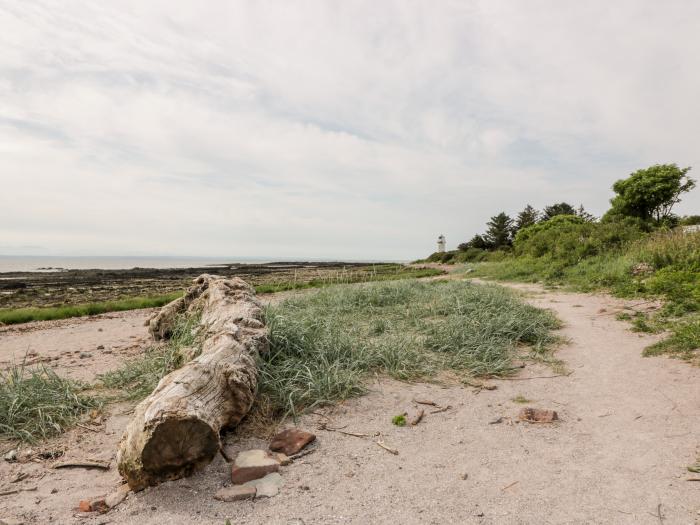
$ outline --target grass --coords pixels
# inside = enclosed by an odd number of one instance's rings
[[[349,270],[331,273],[326,273],[314,279],[303,281],[288,281],[255,285],[256,293],[274,293],[283,291],[326,287],[335,285],[359,283],[421,278],[441,275],[445,273],[443,270],[431,268],[414,268],[396,264],[374,265],[370,270],[365,269]]]
[[[665,305],[653,315],[622,312],[617,319],[631,321],[633,331],[656,333],[668,331],[670,337],[645,349],[645,356],[665,354],[699,362],[700,338],[700,233],[690,234],[677,231],[660,231],[645,236],[620,248],[573,262],[554,258],[548,255],[537,257],[512,255],[498,261],[472,264],[467,266],[473,276],[504,280],[531,282],[542,282],[548,285],[562,285],[574,290],[584,292],[604,290],[623,298],[659,298]]]
[[[392,418],[392,424],[396,426],[402,427],[406,425],[406,419],[405,415],[401,414],[402,415],[397,415]]]
[[[100,406],[101,400],[85,392],[86,385],[57,376],[54,371],[46,367],[28,368],[23,365],[16,365],[5,371],[0,371],[0,439],[14,439],[27,442],[34,442],[60,433],[75,422],[84,412]]]
[[[159,307],[181,296],[182,291],[169,294],[151,297],[137,297],[120,299],[112,301],[91,303],[57,307],[37,308],[0,309],[0,324],[16,324],[34,321],[41,321],[63,319],[91,315],[95,315],[110,312],[146,308]]]
[[[265,314],[269,331],[270,351],[258,359],[258,395],[253,419],[269,422],[302,410],[360,395],[365,392],[365,381],[371,374],[385,374],[400,380],[414,380],[433,377],[440,371],[452,370],[465,377],[474,375],[499,376],[512,374],[511,359],[526,349],[537,356],[542,356],[556,339],[550,332],[559,325],[551,313],[525,304],[514,294],[500,287],[475,285],[462,281],[403,281],[328,286],[314,293],[292,297],[278,304],[266,307]],[[138,400],[150,394],[161,377],[182,364],[182,349],[197,345],[196,335],[192,329],[198,320],[182,318],[174,335],[167,345],[153,348],[144,356],[129,362],[119,370],[102,375],[101,382],[108,388],[122,390],[127,399]]]
[[[264,407],[270,417],[279,417],[306,409],[359,395],[365,392],[365,379],[374,374],[385,374],[400,380],[414,380],[433,377],[440,371],[451,370],[463,375],[501,376],[512,373],[511,359],[526,346],[535,354],[543,354],[555,339],[550,330],[559,325],[553,315],[525,304],[510,292],[499,287],[474,285],[463,281],[413,281],[328,287],[313,294],[293,298],[266,308],[266,319],[270,332],[270,352],[259,359],[259,406]]]
[[[154,390],[161,378],[181,366],[188,359],[195,357],[199,352],[196,328],[199,323],[199,317],[189,317],[181,316],[176,323],[172,336],[166,343],[149,348],[144,355],[127,362],[120,368],[101,375],[99,379],[103,386],[120,392],[116,399],[140,400],[146,397]]]

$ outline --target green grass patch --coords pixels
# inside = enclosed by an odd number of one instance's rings
[[[199,316],[187,317],[181,315],[176,324],[170,339],[166,343],[154,346],[148,349],[145,354],[127,362],[120,368],[101,375],[99,379],[104,387],[118,391],[117,399],[140,400],[151,394],[161,378],[181,366],[186,361],[196,356],[202,350],[198,348],[197,329],[199,322]]]
[[[428,277],[446,274],[444,270],[432,268],[414,268],[396,264],[387,264],[385,265],[378,265],[365,269],[360,269],[328,273],[314,279],[303,281],[288,281],[255,285],[256,293],[274,293],[283,291],[318,288],[342,284],[351,284],[355,283],[387,281]]]
[[[85,392],[87,386],[81,383],[60,377],[51,369],[44,367],[28,368],[22,365],[15,365],[4,371],[0,371],[0,439],[14,439],[29,442],[33,442],[56,435],[75,423],[85,411],[101,406],[101,400]]]
[[[110,301],[67,306],[40,308],[0,309],[0,324],[15,324],[33,321],[41,321],[62,319],[120,311],[156,307],[160,307],[181,296],[183,292],[176,292],[153,297],[138,297],[121,299]]]
[[[270,352],[259,359],[259,406],[263,406],[275,417],[296,413],[301,410],[359,395],[365,392],[365,379],[373,374],[386,374],[399,380],[413,380],[430,377],[442,370],[453,370],[462,375],[500,376],[512,373],[511,359],[526,347],[533,353],[541,355],[555,339],[550,331],[559,325],[551,313],[525,304],[514,294],[500,287],[475,285],[462,281],[411,281],[328,287],[313,294],[292,298],[266,308],[266,319],[270,332]]]
[[[405,415],[401,414],[402,415],[397,415],[392,418],[392,424],[396,426],[402,427],[406,425],[406,419]]]

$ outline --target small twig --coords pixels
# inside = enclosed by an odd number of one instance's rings
[[[5,496],[19,493],[25,491],[35,491],[37,490],[37,486],[33,486],[31,487],[23,488],[19,488],[2,491],[0,492],[0,496]]]
[[[700,478],[696,478],[698,477],[694,478],[687,478],[686,481],[699,482],[700,482]]]
[[[452,408],[452,406],[450,405],[446,405],[448,406],[438,408],[438,409],[432,411],[429,413],[434,414],[444,412]]]
[[[12,478],[11,483],[16,483],[21,481],[28,477],[28,473],[24,472],[19,474],[13,479]]]
[[[431,400],[417,399],[414,398],[413,401],[418,404],[421,404],[433,406],[439,406],[437,403]]]
[[[101,431],[98,429],[96,429],[80,423],[75,424],[79,427],[83,428],[96,433],[98,433]]]
[[[504,491],[519,483],[519,481],[515,481],[500,489],[503,491]]]
[[[663,517],[661,511],[661,503],[659,503],[657,507],[657,516],[661,525],[663,525]]]
[[[391,448],[387,446],[381,441],[376,441],[375,443],[382,448],[388,452],[394,455],[399,455],[399,451],[395,449]]]
[[[560,374],[548,376],[538,376],[528,377],[518,378],[520,377],[512,378],[504,377],[500,378],[496,378],[496,379],[508,381],[519,381],[523,380],[544,379],[562,377],[567,377],[574,373],[573,371],[566,374]]]
[[[79,462],[63,462],[55,464],[52,468],[56,469],[67,468],[83,468],[92,469],[92,468],[104,470],[109,470],[110,466],[110,462],[77,461]]]

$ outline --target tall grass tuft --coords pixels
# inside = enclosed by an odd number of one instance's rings
[[[60,433],[76,421],[87,410],[100,406],[100,400],[85,393],[85,385],[71,380],[59,377],[54,371],[47,367],[28,368],[23,365],[16,365],[5,371],[0,371],[0,439],[14,439],[30,442],[34,442]]]
[[[197,328],[200,320],[199,316],[187,317],[183,315],[177,321],[171,337],[166,343],[149,348],[144,355],[127,362],[121,368],[106,373],[100,376],[100,381],[106,388],[118,390],[122,393],[118,397],[122,399],[133,400],[139,400],[145,398],[154,390],[161,378],[181,366],[188,359],[195,357],[201,351],[198,347]]]
[[[510,292],[499,287],[474,285],[463,281],[402,281],[326,288],[314,294],[293,298],[266,308],[266,319],[270,332],[270,352],[259,359],[259,387],[262,406],[275,415],[293,414],[303,409],[359,395],[365,391],[364,380],[369,374],[379,373],[403,380],[427,378],[442,370],[452,369],[471,375],[504,375],[511,372],[510,361],[520,347],[526,345],[536,352],[541,352],[556,339],[550,332],[558,323],[551,313],[526,305]]]

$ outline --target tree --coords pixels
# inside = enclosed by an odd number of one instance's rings
[[[480,249],[484,250],[492,249],[492,244],[486,239],[481,235],[476,234],[468,243],[464,243],[466,247],[463,249],[474,248]]]
[[[583,219],[587,222],[594,222],[596,221],[596,217],[589,213],[585,210],[582,204],[581,203],[577,209],[576,208],[575,215]]]
[[[561,202],[545,207],[543,211],[542,221],[546,221],[557,215],[576,215],[576,211],[573,206],[565,202]]]
[[[514,229],[516,233],[523,228],[536,224],[539,218],[539,212],[535,209],[529,204],[518,214],[517,220],[516,218]]]
[[[606,218],[620,215],[640,218],[645,221],[653,221],[658,224],[672,219],[672,207],[680,201],[680,196],[695,187],[695,181],[686,175],[691,168],[680,168],[675,164],[655,165],[645,169],[640,169],[633,173],[627,178],[616,181],[612,188],[617,195],[610,201],[612,206],[606,214]]]
[[[512,244],[513,221],[508,215],[502,212],[497,215],[492,217],[487,224],[488,227],[485,236],[486,240],[496,249],[506,247]]]

